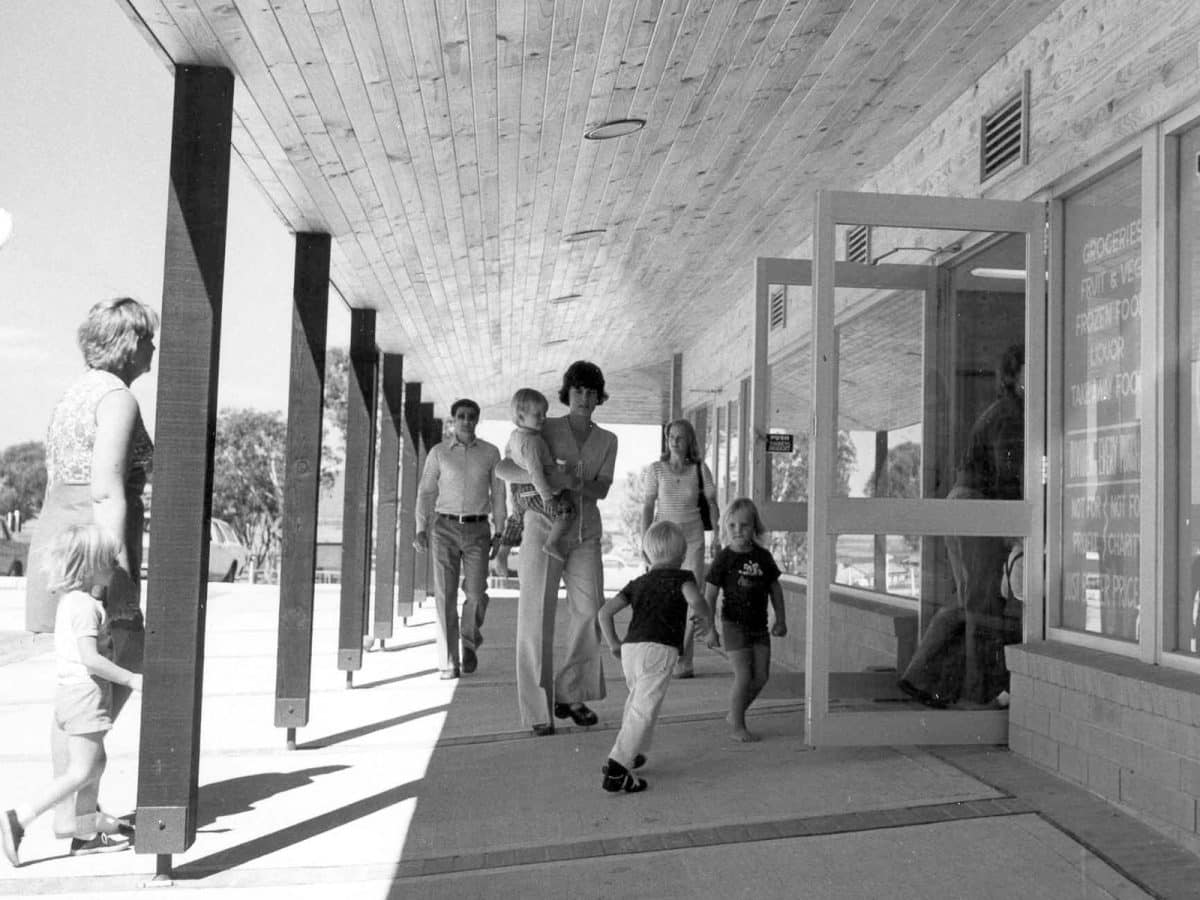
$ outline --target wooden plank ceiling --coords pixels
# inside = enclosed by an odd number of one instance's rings
[[[1052,0],[118,0],[168,64],[221,65],[236,74],[234,148],[290,230],[333,234],[335,287],[351,306],[378,308],[380,346],[406,355],[406,372],[443,411],[452,398],[469,394],[486,405],[503,404],[518,385],[553,389],[557,374],[574,358],[590,358],[604,366],[613,396],[603,420],[660,422],[670,360],[733,302],[752,293],[755,256],[791,256],[811,230],[813,192],[819,187],[855,188],[907,143],[1011,46],[1060,3]],[[645,118],[644,130],[609,141],[586,140],[585,131],[607,120]]]

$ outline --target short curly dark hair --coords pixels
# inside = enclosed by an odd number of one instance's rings
[[[594,363],[582,360],[578,360],[571,364],[564,373],[558,399],[565,405],[569,404],[569,388],[576,387],[594,390],[597,394],[597,405],[603,404],[608,398],[605,388],[605,380],[601,369]]]

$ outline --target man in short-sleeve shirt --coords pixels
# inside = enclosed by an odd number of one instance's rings
[[[478,665],[476,651],[482,640],[481,630],[487,609],[486,578],[492,531],[488,516],[499,531],[506,519],[505,486],[495,478],[495,469],[501,458],[497,446],[474,437],[481,409],[473,400],[461,399],[452,404],[454,438],[435,445],[429,452],[418,489],[414,546],[419,550],[429,549],[431,523],[435,570],[436,607],[438,622],[439,665],[442,679],[458,678],[460,670],[459,642],[461,637],[461,672],[473,673]],[[460,573],[465,600],[460,624],[457,605],[458,585]]]

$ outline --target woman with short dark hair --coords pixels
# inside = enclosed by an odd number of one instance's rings
[[[565,371],[558,397],[569,409],[565,416],[545,419],[542,435],[555,459],[569,472],[577,474],[578,515],[565,540],[565,560],[556,560],[542,550],[550,526],[547,517],[533,510],[526,510],[518,573],[520,587],[516,643],[518,700],[522,719],[538,736],[554,733],[553,718],[568,719],[582,726],[594,725],[599,720],[585,702],[605,698],[597,613],[603,602],[602,525],[596,501],[608,495],[614,476],[618,436],[591,421],[595,408],[608,399],[602,370],[592,362],[576,361]],[[560,580],[566,587],[567,626],[565,655],[557,665],[553,659],[554,621]],[[508,481],[529,481],[528,473],[507,458],[496,469],[498,475]]]

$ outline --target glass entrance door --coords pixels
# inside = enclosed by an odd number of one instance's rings
[[[1044,396],[1044,209],[1036,204],[824,192],[818,196],[814,263],[759,260],[760,354],[753,404],[757,441],[752,477],[778,556],[783,539],[802,546],[806,733],[811,744],[1004,743],[1006,736],[1004,644],[1042,634],[1041,582],[1019,573],[1041,573],[1043,404],[1024,405],[1021,387],[1034,397]],[[808,302],[795,304],[812,315],[804,332],[771,341],[770,296],[784,285]],[[867,265],[834,262],[842,226],[870,226],[874,257]],[[788,433],[805,458],[799,467],[782,455]],[[1006,564],[1021,551],[1028,563],[1005,583]],[[794,498],[797,467],[803,470],[805,504]]]

